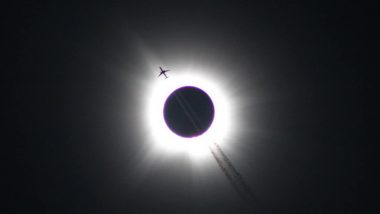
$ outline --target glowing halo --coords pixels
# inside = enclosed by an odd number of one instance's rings
[[[170,73],[168,79],[163,79],[159,78],[155,80],[148,91],[148,94],[146,102],[146,115],[145,122],[149,131],[151,140],[154,144],[161,148],[171,151],[185,151],[192,155],[201,155],[209,152],[208,147],[213,142],[222,140],[231,133],[231,127],[232,123],[231,116],[231,109],[230,104],[226,98],[226,93],[222,91],[220,86],[214,81],[215,79],[202,73],[191,70],[187,71],[174,71]],[[192,86],[197,87],[205,91],[210,97],[214,104],[215,112],[214,121],[206,132],[199,136],[191,138],[183,138],[173,133],[167,126],[164,119],[163,112],[164,105],[167,98],[173,91],[184,86]]]

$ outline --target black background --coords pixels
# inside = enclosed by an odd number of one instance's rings
[[[247,104],[244,113],[248,131],[240,136],[233,150],[225,150],[269,213],[377,213],[378,189],[377,180],[379,148],[374,126],[376,92],[379,51],[378,19],[376,6],[343,2],[309,3],[279,2],[251,3],[239,1],[144,2],[139,3],[45,3],[19,2],[3,7],[2,20],[3,32],[2,49],[6,56],[2,63],[4,102],[3,121],[6,127],[2,142],[3,164],[2,175],[5,179],[1,192],[7,198],[2,207],[6,213],[229,213],[244,212],[237,197],[215,165],[211,166],[205,183],[189,186],[191,174],[187,158],[174,162],[162,157],[149,165],[142,161],[148,154],[149,145],[135,132],[139,126],[135,119],[136,97],[145,95],[132,87],[144,65],[135,47],[136,36],[169,66],[174,54],[183,60],[205,60],[210,64],[220,64],[229,72],[220,72],[221,76],[231,79],[232,85],[239,86]],[[250,98],[261,100],[254,103]]]

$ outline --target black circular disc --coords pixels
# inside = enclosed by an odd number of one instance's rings
[[[186,86],[177,89],[169,95],[165,103],[164,110],[164,118],[167,125],[171,131],[180,136],[185,137],[195,137],[200,135],[204,133],[210,126],[214,118],[214,106],[212,101],[206,93],[200,89],[192,86]]]

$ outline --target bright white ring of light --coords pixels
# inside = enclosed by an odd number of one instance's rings
[[[198,155],[208,153],[208,147],[212,142],[223,140],[231,131],[231,111],[230,104],[226,98],[226,93],[224,93],[211,76],[204,75],[204,72],[189,71],[181,72],[182,73],[176,72],[168,73],[169,77],[168,79],[160,78],[155,81],[151,86],[149,94],[146,101],[147,113],[146,121],[152,142],[158,146],[168,151],[185,151],[192,155]],[[213,122],[207,131],[201,135],[191,138],[180,137],[171,131],[165,122],[163,113],[165,101],[173,91],[184,86],[193,86],[199,88],[208,94],[214,105],[215,112]]]

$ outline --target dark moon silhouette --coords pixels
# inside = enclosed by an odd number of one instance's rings
[[[164,115],[165,121],[170,130],[176,134],[182,137],[195,137],[200,135],[204,133],[209,128],[213,121],[214,117],[214,106],[212,101],[208,95],[202,90],[198,88],[191,86],[186,86],[177,89],[169,95],[165,103],[164,110]]]

